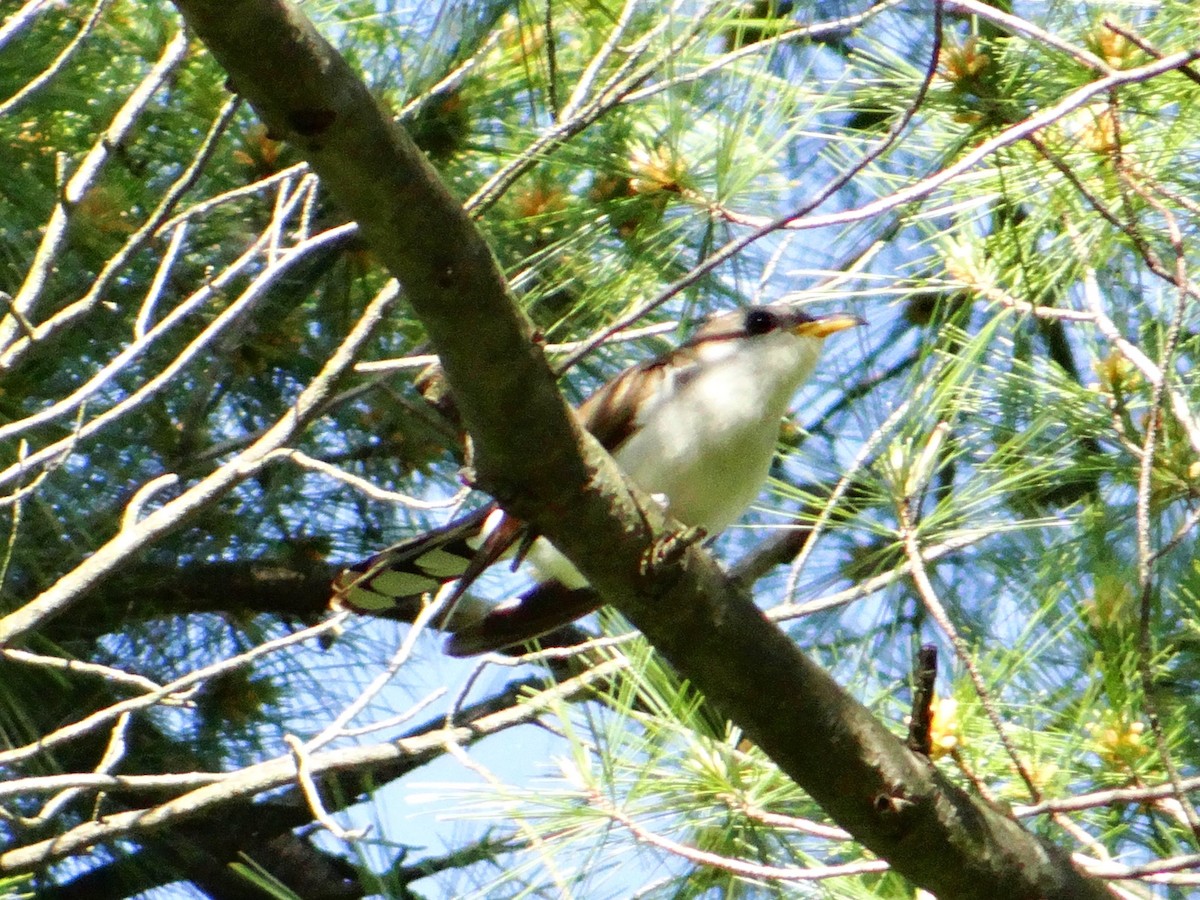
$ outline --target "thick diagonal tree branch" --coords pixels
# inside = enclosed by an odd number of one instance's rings
[[[1106,890],[1075,872],[1064,853],[1034,838],[1007,817],[962,792],[905,747],[761,614],[701,549],[687,546],[666,554],[655,540],[666,525],[660,512],[627,489],[610,459],[581,432],[560,395],[526,320],[515,307],[486,243],[410,140],[383,112],[346,63],[295,8],[276,0],[175,0],[190,25],[230,75],[234,87],[257,110],[273,136],[290,141],[305,155],[327,190],[359,224],[364,238],[400,283],[439,353],[475,449],[478,484],[553,540],[602,594],[638,626],[662,654],[726,713],[845,828],[904,875],[942,897],[1102,897]]]

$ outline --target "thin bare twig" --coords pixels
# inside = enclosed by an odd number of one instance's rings
[[[370,825],[351,830],[344,829],[334,820],[325,807],[314,779],[309,755],[302,741],[289,733],[283,737],[292,754],[296,767],[296,778],[314,819],[336,838],[348,842],[354,842],[366,836],[370,829]]]
[[[46,68],[0,105],[0,118],[11,113],[53,79],[64,67],[81,44],[94,29],[102,13],[112,0],[97,0],[88,17],[82,24],[77,32]]]
[[[112,728],[107,746],[93,774],[102,776],[109,775],[124,757],[127,749],[126,735],[132,719],[131,714],[127,711],[117,717]],[[52,821],[64,807],[87,789],[80,787],[70,787],[51,797],[33,817],[17,817],[17,821],[25,828],[37,828],[44,827]]]
[[[1138,650],[1138,668],[1142,685],[1143,701],[1160,758],[1171,782],[1178,787],[1175,799],[1180,803],[1193,835],[1200,840],[1200,817],[1190,799],[1180,786],[1182,780],[1174,761],[1159,714],[1155,680],[1151,659],[1154,650],[1151,631],[1155,580],[1154,566],[1158,558],[1152,547],[1151,516],[1154,465],[1161,419],[1157,414],[1170,390],[1170,380],[1189,299],[1187,261],[1182,232],[1173,213],[1135,181],[1129,180],[1129,185],[1163,216],[1175,257],[1175,282],[1178,287],[1178,299],[1166,333],[1157,366],[1163,377],[1152,388],[1139,468],[1136,508],[1137,567],[1140,600]]]
[[[343,240],[352,229],[341,225],[299,245],[276,265],[261,271],[232,303],[223,310],[166,365],[126,397],[94,418],[78,425],[70,435],[43,447],[0,472],[0,486],[24,475],[33,468],[69,452],[79,443],[147,401],[200,353],[265,297],[267,289],[310,252],[317,248]],[[0,439],[7,438],[75,410],[82,414],[86,400],[119,374],[130,361],[145,352],[148,347],[209,301],[240,272],[258,258],[263,238],[213,280],[195,292],[148,332],[143,340],[132,342],[91,378],[68,396],[27,417],[0,427]]]
[[[0,49],[24,29],[30,26],[37,16],[49,8],[58,6],[58,0],[27,0],[24,6],[7,16],[0,26]]]
[[[110,814],[101,820],[86,822],[48,839],[0,853],[0,872],[25,872],[70,855],[82,849],[118,839],[134,831],[142,832],[201,814],[217,805],[291,784],[295,779],[295,762],[288,753],[274,759],[247,767],[153,807]],[[425,757],[444,748],[448,741],[466,743],[536,719],[553,706],[577,696],[597,680],[608,676],[604,665],[530,696],[520,704],[461,723],[453,723],[449,729],[439,728],[389,742],[344,748],[312,754],[308,761],[312,774],[352,769],[366,770],[392,761]],[[313,628],[304,632],[306,638],[312,636]]]
[[[34,743],[0,752],[0,766],[13,765],[35,757],[54,747],[89,733],[127,713],[149,708],[170,697],[180,697],[197,686],[218,676],[234,670],[281,649],[321,635],[338,627],[348,614],[342,614],[310,627],[257,645],[237,656],[221,660],[185,675],[148,693],[113,704],[82,719],[41,737]]]
[[[1054,48],[1064,53],[1083,65],[1106,75],[1111,74],[1115,71],[1106,61],[1087,50],[1070,43],[1058,35],[1048,31],[1027,20],[1011,14],[979,0],[946,0],[947,10],[956,13],[963,12],[973,15],[997,25],[1012,34],[1020,34],[1033,39],[1040,45]]]
[[[131,688],[139,692],[150,693],[161,693],[163,689],[161,685],[144,676],[104,665],[73,659],[36,653],[12,647],[0,648],[0,655],[6,659],[21,664],[78,673],[99,678],[114,685]],[[171,697],[162,694],[164,702],[171,703]]]
[[[800,603],[788,602],[779,604],[766,610],[765,614],[773,621],[779,622],[788,621],[847,605],[871,595],[907,577],[911,572],[912,562],[906,559],[894,568],[864,581],[850,588]],[[984,540],[994,533],[989,529],[981,528],[960,533],[937,544],[927,545],[921,549],[921,557],[926,562],[932,562],[971,546]]]
[[[100,272],[83,295],[54,313],[13,343],[0,357],[0,371],[12,368],[34,343],[45,340],[58,331],[95,309],[101,301],[105,289],[135,254],[148,245],[161,230],[162,223],[196,182],[216,150],[219,139],[224,133],[240,105],[239,98],[231,98],[218,113],[188,165],[167,189],[154,209],[130,236],[119,250],[108,258]],[[167,251],[160,263],[156,277],[149,290],[144,306],[161,290],[174,259],[173,248],[176,241],[183,239],[177,228]]]
[[[555,122],[533,141],[512,160],[497,171],[466,200],[463,206],[473,217],[481,216],[525,173],[550,151],[580,133],[610,110],[623,103],[630,90],[653,74],[660,64],[660,60],[654,59],[640,66],[638,62],[653,40],[673,22],[672,15],[662,15],[657,23],[640,38],[625,49],[625,60],[601,87],[590,102],[579,105],[574,115]],[[694,37],[694,30],[686,33],[680,40],[680,44]]]
[[[211,503],[242,481],[259,471],[271,452],[290,442],[331,393],[336,381],[349,370],[358,354],[399,296],[399,288],[385,288],[370,303],[342,343],[330,356],[322,369],[302,391],[292,407],[254,444],[171,501],[150,514],[133,528],[120,531],[90,557],[37,597],[0,621],[0,645],[4,645],[51,616],[62,612],[88,588],[127,558],[160,536],[178,527],[189,515]]]
[[[440,616],[449,601],[450,591],[441,591],[433,602],[426,603],[414,619],[404,639],[387,666],[382,669],[351,703],[335,716],[320,732],[305,743],[305,750],[310,753],[341,736],[346,728],[386,686],[409,660],[419,638],[425,631],[428,625]]]
[[[995,705],[990,689],[976,664],[970,649],[955,627],[931,582],[921,552],[914,512],[915,505],[932,473],[941,442],[948,430],[947,423],[939,423],[906,481],[903,493],[896,503],[900,538],[911,566],[910,570],[917,592],[930,616],[950,642],[957,657],[968,673],[980,702],[998,737],[1034,800],[1041,799],[1041,791],[1024,760],[1013,743]]]
[[[792,220],[785,217],[782,223],[764,222],[760,227],[774,230],[783,227],[806,230],[846,225],[871,219],[891,210],[907,206],[930,195],[947,184],[962,177],[999,150],[1026,139],[1088,104],[1096,97],[1123,85],[1144,82],[1180,68],[1200,58],[1200,47],[1169,55],[1148,65],[1119,71],[1078,88],[1055,105],[1032,115],[977,145],[950,165],[908,186],[879,199],[845,211]],[[762,222],[760,218],[746,217],[747,225]]]
[[[167,44],[158,61],[114,116],[108,128],[93,145],[63,188],[61,199],[56,203],[23,283],[13,300],[14,310],[29,318],[42,294],[56,259],[66,239],[71,209],[79,203],[98,178],[115,147],[119,146],[131,131],[152,98],[186,56],[188,39],[181,29]],[[6,352],[21,327],[12,315],[0,317],[0,353]]]
[[[600,47],[576,79],[574,88],[559,114],[556,118],[560,121],[573,119],[585,103],[595,84],[601,70],[608,62],[625,36],[626,32],[639,5],[637,0],[626,0],[611,29]]]
[[[459,505],[471,493],[472,487],[463,485],[451,498],[437,500],[423,500],[400,492],[387,490],[378,486],[366,479],[343,470],[331,464],[314,458],[294,448],[281,448],[271,454],[270,459],[287,459],[303,469],[319,473],[345,484],[373,499],[421,510],[434,510],[451,508]]]
[[[205,215],[212,210],[273,188],[279,184],[309,171],[308,163],[300,162],[251,183],[234,188],[197,202],[185,208],[159,226],[155,234],[161,234],[174,228],[182,222]]]
[[[617,808],[605,795],[592,791],[589,795],[589,805],[625,826],[636,839],[694,863],[732,873],[746,878],[788,882],[815,881],[890,870],[889,864],[883,860],[867,860],[860,862],[819,866],[787,867],[770,866],[732,858],[685,845],[644,828],[634,819]]]
[[[1041,801],[1035,804],[1015,806],[1012,813],[1021,819],[1044,814],[1048,812],[1074,812],[1110,806],[1125,805],[1143,805],[1158,800],[1174,797],[1180,787],[1187,792],[1200,791],[1200,775],[1182,780],[1178,786],[1172,783],[1128,788],[1118,788],[1091,792],[1063,798]]]
[[[1152,45],[1131,28],[1106,16],[1101,22],[1102,26],[1111,31],[1124,37],[1140,49],[1157,59],[1163,59],[1164,53]],[[1200,73],[1190,66],[1180,66],[1179,72],[1195,83],[1200,85]]]
[[[865,24],[871,19],[890,9],[902,4],[905,0],[878,0],[860,13],[853,14],[837,19],[810,24],[799,24],[780,29],[777,33],[763,36],[761,40],[746,43],[715,58],[691,71],[658,80],[629,94],[625,102],[632,103],[644,100],[677,86],[702,80],[715,72],[727,70],[731,64],[746,58],[768,52],[781,45],[793,42],[809,40],[818,41],[825,38],[838,36]]]

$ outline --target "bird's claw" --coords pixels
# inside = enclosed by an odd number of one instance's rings
[[[703,527],[687,527],[663,535],[655,539],[643,556],[641,567],[641,574],[646,575],[678,562],[690,546],[703,541],[707,534]]]

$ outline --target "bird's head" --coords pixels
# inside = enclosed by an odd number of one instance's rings
[[[761,361],[764,367],[764,378],[771,371],[796,371],[798,382],[807,378],[816,362],[826,338],[833,334],[866,323],[861,317],[843,312],[817,316],[785,303],[749,307],[711,317],[685,344],[701,357],[713,361],[735,355],[750,354]]]

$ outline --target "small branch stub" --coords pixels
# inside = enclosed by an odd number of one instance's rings
[[[909,749],[926,757],[931,757],[934,689],[937,672],[937,650],[934,644],[925,644],[919,650],[914,666],[912,704],[907,742]]]

